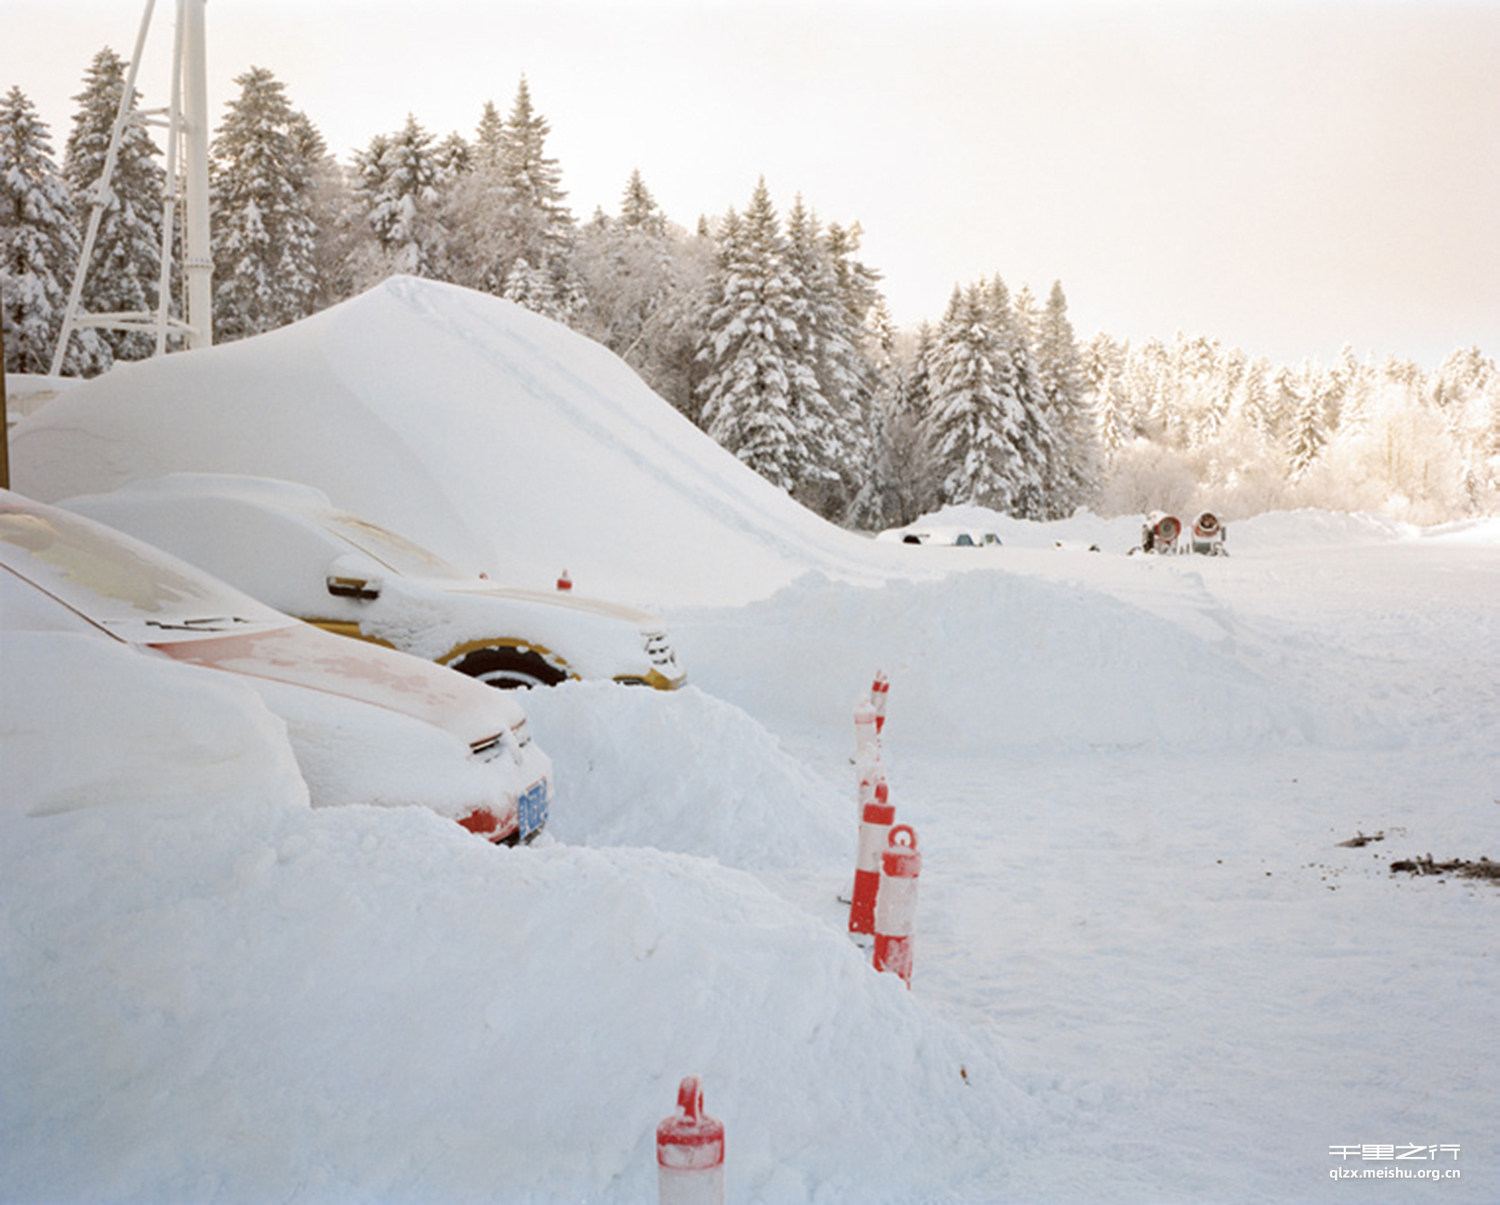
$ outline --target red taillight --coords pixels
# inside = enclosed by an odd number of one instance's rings
[[[470,832],[482,835],[495,833],[499,825],[499,820],[489,809],[481,808],[460,819],[459,824]]]

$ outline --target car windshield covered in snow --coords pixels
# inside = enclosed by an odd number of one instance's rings
[[[410,577],[467,580],[472,576],[421,546],[377,524],[348,512],[329,509],[318,517],[325,529],[397,574]]]
[[[73,611],[123,639],[164,641],[179,633],[183,638],[206,633],[286,626],[295,621],[227,585],[132,542],[113,539],[94,524],[57,509],[27,510],[0,511],[0,536],[6,562],[16,564],[30,580]]]

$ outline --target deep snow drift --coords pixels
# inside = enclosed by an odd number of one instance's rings
[[[412,278],[394,278],[368,292],[287,328],[237,343],[117,367],[65,394],[20,424],[13,437],[15,489],[45,501],[109,489],[128,480],[182,470],[231,472],[290,479],[318,486],[341,508],[362,514],[502,583],[548,588],[565,567],[581,590],[652,607],[668,600],[722,601],[767,594],[809,568],[865,573],[860,538],[824,523],[727,454],[647,388],[627,365],[598,344],[512,303],[461,288]]]
[[[888,547],[833,531],[780,500],[734,502],[709,484],[740,469],[689,431],[671,437],[694,487],[674,482],[649,431],[677,429],[661,400],[623,389],[618,362],[566,352],[567,372],[598,412],[549,424],[559,440],[613,447],[538,520],[517,528],[538,571],[557,572],[545,540],[583,514],[605,515],[619,538],[663,519],[713,527],[720,539],[648,552],[593,543],[601,585],[636,583],[667,617],[694,684],[672,695],[579,683],[524,697],[537,741],[553,756],[559,788],[549,835],[536,849],[495,849],[420,809],[312,809],[279,723],[239,684],[55,634],[8,637],[0,648],[0,917],[0,1199],[643,1201],[654,1194],[652,1135],[686,1073],[702,1074],[709,1112],[725,1120],[733,1201],[1289,1201],[1370,1199],[1331,1171],[1460,1171],[1440,1186],[1381,1185],[1380,1198],[1492,1202],[1500,1181],[1494,883],[1392,873],[1395,859],[1500,853],[1500,523],[1419,530],[1357,515],[1274,514],[1230,526],[1228,558],[1126,556],[1138,519],[1031,525],[980,515],[1006,542],[997,550]],[[893,682],[884,756],[899,816],[919,830],[923,855],[913,990],[872,971],[841,929],[854,848],[853,703],[878,668]],[[477,465],[509,460],[493,434],[405,510],[435,529],[448,509],[485,518],[473,540],[499,539]],[[521,311],[489,306],[445,351],[491,366],[554,338]],[[17,452],[55,447],[128,477],[133,440],[84,434],[79,412],[48,408]],[[334,316],[284,335],[355,372],[359,342]],[[334,471],[360,485],[360,465],[379,463],[389,424],[346,426]],[[470,313],[442,289],[395,281],[377,299],[403,313]],[[197,372],[194,353],[124,372],[109,388]],[[254,382],[265,339],[214,351]],[[48,453],[16,472],[35,486],[74,462]],[[428,367],[429,394],[451,398],[446,359]],[[536,382],[562,373],[523,360],[506,371]],[[67,476],[44,497],[103,487]],[[195,447],[204,430],[183,416],[181,445]],[[1381,1144],[1433,1157],[1380,1160]]]

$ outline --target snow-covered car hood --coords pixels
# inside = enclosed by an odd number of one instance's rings
[[[174,659],[360,701],[417,718],[461,738],[471,749],[526,724],[524,710],[510,697],[476,696],[463,677],[447,673],[413,672],[413,665],[426,669],[424,662],[382,648],[339,639],[296,620],[279,627],[261,627],[252,631],[144,642]]]

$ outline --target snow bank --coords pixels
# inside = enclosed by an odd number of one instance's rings
[[[0,692],[0,740],[3,744],[3,806],[33,817],[82,809],[154,809],[172,815],[221,803],[260,809],[307,805],[307,791],[287,741],[284,723],[269,712],[251,687],[227,674],[174,662],[93,636],[43,632],[0,632],[0,658],[7,688]],[[107,823],[132,823],[122,815]]]
[[[1295,511],[1269,512],[1231,525],[1228,540],[1232,540],[1231,553],[1250,549],[1256,552],[1325,546],[1357,546],[1383,543],[1412,536],[1419,530],[1411,525],[1387,517],[1370,514],[1349,514],[1310,509]]]
[[[254,832],[230,831],[209,812],[143,818],[128,830],[68,815],[6,822],[5,907],[14,921],[5,959],[6,1025],[0,1043],[8,1198],[98,1200],[645,1200],[654,1193],[654,1123],[671,1112],[682,1073],[703,1075],[711,1111],[727,1124],[736,1194],[772,1200],[896,1199],[973,1174],[985,1134],[1025,1132],[1025,1109],[989,1055],[932,1016],[894,978],[874,975],[848,941],[743,876],[703,861],[654,851],[492,848],[421,810],[287,812]],[[142,846],[172,849],[142,863]]]
[[[1012,747],[1214,746],[1268,740],[1302,740],[1311,722],[1251,669],[1183,628],[1086,586],[1042,581],[1013,573],[974,571],[939,582],[893,582],[878,588],[858,587],[810,575],[766,601],[726,612],[686,612],[672,617],[673,631],[698,685],[760,717],[776,717],[780,731],[827,734],[847,731],[852,748],[852,705],[879,668],[891,678],[891,731],[926,748],[980,752]]]
[[[594,846],[634,845],[713,858],[728,866],[763,872],[846,862],[855,847],[854,792],[849,784],[831,784],[783,750],[777,739],[747,713],[691,686],[672,693],[580,682],[528,693],[524,699],[536,739],[552,756],[558,789],[567,806],[556,809],[549,831],[563,842]]]

